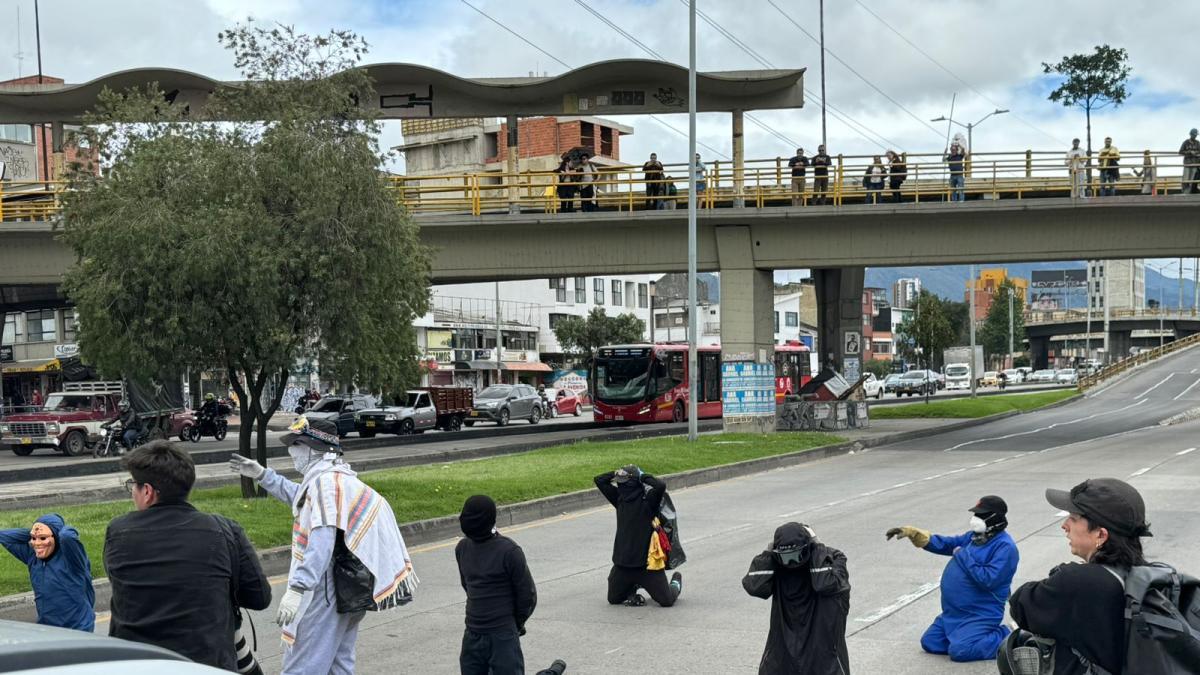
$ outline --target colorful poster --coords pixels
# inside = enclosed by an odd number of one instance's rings
[[[757,417],[774,416],[776,409],[774,368],[772,364],[763,364],[750,361],[723,362],[721,367],[723,416],[729,421]]]

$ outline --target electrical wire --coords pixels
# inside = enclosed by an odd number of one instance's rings
[[[830,49],[824,48],[826,52],[844,67],[910,117],[928,129],[940,139],[942,138],[942,132],[929,124],[926,120],[918,116],[898,101],[889,95],[868,79]],[[817,44],[821,44],[819,39],[813,35],[797,22],[772,0],[765,0],[795,27]]]
[[[1002,104],[996,102],[951,70],[925,51],[860,0],[854,0],[858,5],[921,55],[981,98],[997,108],[1002,108]],[[1013,117],[1031,129],[1058,143],[1062,143],[1061,140],[1026,120],[1018,114],[1010,111]]]

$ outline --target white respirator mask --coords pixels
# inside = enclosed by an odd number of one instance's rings
[[[293,461],[293,464],[297,472],[303,474],[306,468],[310,465],[314,458],[314,451],[308,446],[301,443],[295,443],[288,448],[288,452]]]
[[[982,534],[986,532],[988,527],[985,521],[974,514],[970,519],[969,524],[970,529],[973,533]]]

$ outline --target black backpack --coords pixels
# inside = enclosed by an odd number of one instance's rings
[[[1110,567],[1105,567],[1121,581],[1125,591],[1125,653],[1123,672],[1128,675],[1188,675],[1200,673],[1200,580],[1177,571],[1164,562],[1132,567],[1127,573]],[[1089,664],[1095,675],[1112,675],[1093,664]]]

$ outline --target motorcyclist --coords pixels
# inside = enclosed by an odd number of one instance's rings
[[[546,392],[545,385],[538,385],[538,394],[546,417],[554,417],[556,412],[554,404],[550,401]]]
[[[133,448],[144,429],[144,425],[140,417],[127,401],[123,400],[118,404],[119,416],[108,424],[117,423],[121,426],[121,442],[123,447],[128,450]]]
[[[202,432],[210,434],[214,432],[214,427],[216,419],[222,415],[221,405],[213,393],[207,393],[204,398],[204,402],[198,410],[198,419]]]

